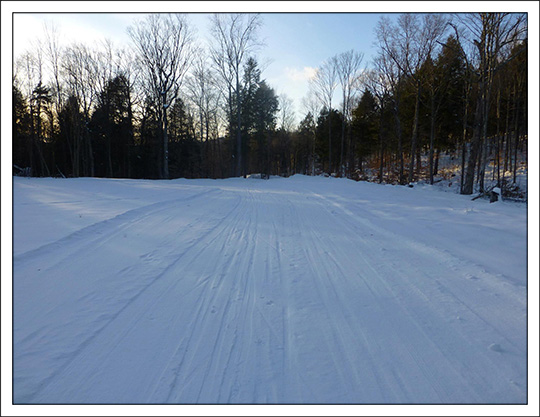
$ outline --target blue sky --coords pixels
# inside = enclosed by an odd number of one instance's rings
[[[293,99],[298,119],[303,113],[301,99],[308,91],[308,78],[312,71],[325,60],[338,53],[353,49],[365,53],[364,63],[367,65],[372,55],[376,53],[376,49],[373,45],[374,37],[373,29],[381,15],[368,13],[262,13],[263,25],[258,33],[265,44],[258,52],[259,62],[267,64],[262,75],[278,94],[284,94]],[[30,42],[42,37],[44,21],[53,22],[59,30],[63,42],[68,43],[75,41],[90,44],[104,38],[109,38],[118,46],[128,44],[130,40],[126,33],[126,29],[134,20],[144,18],[143,14],[93,13],[51,13],[47,14],[23,13],[14,15],[14,53],[16,57],[30,47]],[[193,26],[197,31],[197,38],[203,41],[208,38],[209,14],[190,13],[189,18]]]
[[[265,22],[262,32],[266,38],[267,47],[260,54],[273,60],[272,64],[268,67],[265,74],[270,84],[277,88],[278,93],[284,93],[294,98],[299,106],[299,98],[307,93],[307,80],[301,77],[309,74],[309,68],[314,68],[318,66],[325,60],[339,53],[352,49],[364,53],[364,63],[368,64],[372,55],[376,54],[376,49],[373,45],[374,37],[373,30],[381,15],[375,14],[266,14],[262,16]]]

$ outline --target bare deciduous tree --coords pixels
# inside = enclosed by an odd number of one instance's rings
[[[202,157],[204,165],[206,163],[206,175],[211,175],[215,177],[215,167],[210,158],[209,140],[212,132],[217,129],[214,125],[217,121],[216,115],[220,105],[220,94],[216,87],[216,75],[211,69],[203,50],[198,50],[195,57],[191,73],[186,82],[187,94],[190,101],[195,108],[197,113],[196,118],[199,130],[199,140],[204,144]]]
[[[471,13],[473,14],[457,15],[457,19],[468,35],[473,45],[475,53],[470,59],[476,61],[477,65],[476,77],[478,81],[479,94],[477,100],[473,130],[473,136],[462,194],[472,194],[473,190],[476,167],[480,161],[478,172],[480,183],[480,191],[483,192],[483,180],[487,158],[487,149],[482,149],[486,144],[490,105],[494,74],[516,56],[503,53],[506,49],[510,48],[518,42],[523,41],[527,34],[526,14],[496,13]]]
[[[386,103],[391,96],[392,88],[392,84],[390,79],[386,73],[377,65],[377,59],[376,62],[376,69],[367,72],[366,77],[366,87],[371,92],[378,102],[379,120],[379,129],[378,133],[380,161],[379,162],[379,183],[382,183],[383,179],[384,158],[385,142],[383,134],[384,125],[383,120],[386,107]]]
[[[66,48],[62,62],[62,69],[66,78],[68,93],[76,98],[83,114],[84,120],[84,128],[79,130],[80,134],[73,138],[73,155],[72,159],[73,169],[73,175],[77,177],[80,175],[94,176],[94,161],[92,143],[88,130],[88,123],[90,119],[91,110],[97,98],[98,89],[95,88],[98,83],[97,59],[95,51],[83,44],[74,44]]]
[[[128,28],[128,33],[132,40],[138,56],[141,61],[153,93],[154,99],[161,122],[163,133],[163,154],[162,178],[169,178],[168,155],[167,110],[174,102],[178,96],[185,75],[191,63],[193,54],[192,39],[192,34],[185,16],[180,14],[151,14],[146,19],[137,22]]]
[[[345,128],[346,123],[350,127],[351,114],[352,108],[353,98],[360,87],[361,83],[361,67],[364,55],[362,53],[351,50],[337,55],[333,58],[342,92],[342,112],[345,123],[342,124],[341,141],[340,167],[341,175],[345,175],[345,167],[343,161],[344,156]],[[351,147],[349,142],[349,151]]]
[[[392,103],[392,112],[394,117],[398,142],[399,172],[399,183],[403,185],[405,181],[404,172],[404,166],[403,143],[402,127],[400,118],[401,98],[401,84],[404,76],[403,72],[383,49],[375,59],[374,64],[377,72],[382,79],[384,84],[388,86]],[[386,31],[388,27],[384,18],[379,23],[377,30],[378,38],[380,31]]]
[[[210,49],[211,58],[218,73],[224,83],[227,92],[229,112],[229,128],[231,135],[233,130],[233,118],[235,119],[236,141],[236,176],[242,176],[244,168],[242,150],[243,145],[242,136],[242,99],[241,88],[242,70],[246,61],[252,52],[260,45],[257,39],[257,29],[263,24],[259,15],[243,14],[215,14],[212,18],[211,32],[213,37],[213,42]]]
[[[279,102],[279,126],[285,131],[290,133],[293,131],[294,125],[295,115],[293,105],[293,100],[285,94],[280,94],[278,98]]]
[[[46,40],[45,47],[50,67],[54,82],[54,87],[56,98],[56,112],[58,113],[63,103],[61,80],[60,76],[61,64],[61,60],[63,49],[59,43],[59,28],[50,22],[49,22],[44,25],[45,39]]]
[[[422,82],[419,76],[419,69],[425,61],[432,53],[438,41],[443,34],[447,23],[444,15],[436,14],[426,14],[421,17],[416,14],[405,13],[399,16],[396,25],[389,20],[381,20],[377,29],[377,36],[382,50],[398,67],[400,71],[414,83],[416,93],[415,98],[415,109],[411,141],[411,148],[408,179],[409,184],[413,180],[414,165],[417,148],[418,136],[419,106]]]
[[[310,164],[311,162],[311,175],[314,176],[315,174],[315,162],[316,158],[315,154],[316,132],[316,127],[315,123],[318,115],[320,113],[321,107],[320,103],[317,99],[313,90],[309,89],[307,94],[302,100],[302,106],[304,110],[306,117],[311,115],[313,122],[312,136],[311,151]]]
[[[310,80],[310,87],[322,105],[328,109],[329,142],[328,172],[332,173],[332,125],[331,120],[333,96],[337,85],[337,72],[335,62],[331,59],[324,62],[316,71],[315,77]]]

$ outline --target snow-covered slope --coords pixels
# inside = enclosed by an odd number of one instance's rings
[[[526,205],[500,202],[494,204],[424,187],[409,188],[354,182],[342,179],[297,176],[266,181],[251,179],[150,181],[86,179],[14,179],[14,401],[20,403],[523,403],[527,401],[527,236]]]

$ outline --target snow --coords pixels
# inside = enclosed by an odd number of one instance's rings
[[[526,404],[527,398],[527,205],[502,201],[495,204],[421,185],[412,188],[298,175],[291,178],[147,181],[143,180],[23,178],[13,179],[13,392],[15,404],[161,404],[165,403],[302,404]]]

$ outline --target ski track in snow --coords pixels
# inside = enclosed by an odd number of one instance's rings
[[[417,206],[410,204],[409,190],[318,178],[295,177],[265,181],[249,180],[157,182],[168,198],[143,200],[145,190],[136,188],[131,196],[127,190],[122,205],[131,202],[133,208],[117,207],[119,213],[53,239],[26,251],[14,249],[14,403],[182,403],[280,403],[526,403],[526,270],[497,272],[484,258],[465,257],[452,233],[452,219],[468,216],[460,205],[450,219],[441,218],[449,243],[443,247],[441,239],[427,239],[425,210],[415,218]],[[376,202],[368,203],[372,191],[376,198],[402,198],[404,206],[387,219]],[[32,183],[14,182],[14,204],[28,204]],[[502,225],[489,231],[491,237],[507,231],[526,251],[526,235]],[[418,208],[440,195],[417,193]],[[477,206],[488,215],[506,216],[489,211],[493,206]],[[485,258],[501,248],[485,248]],[[130,187],[130,181],[115,183],[115,187]],[[399,225],[390,219],[408,215]],[[522,215],[518,208],[508,207],[511,213]],[[57,181],[48,193],[65,183]],[[481,224],[470,235],[483,231]],[[462,196],[448,196],[448,202]]]

